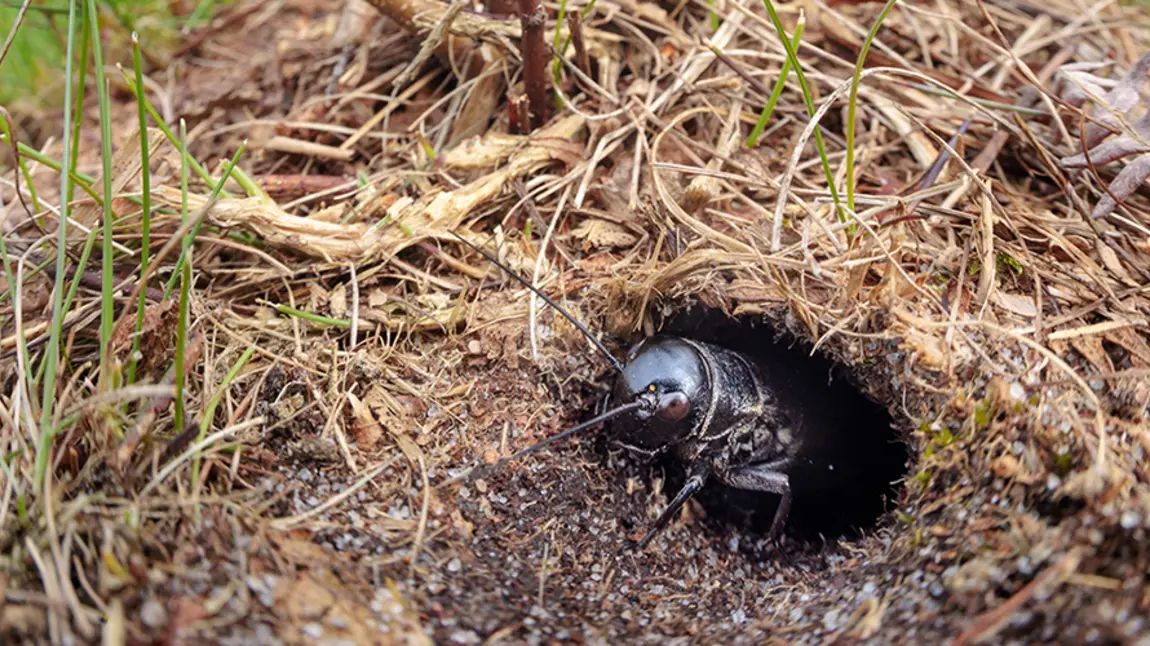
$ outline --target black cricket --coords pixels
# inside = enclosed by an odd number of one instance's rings
[[[618,443],[626,448],[652,458],[668,452],[686,467],[686,482],[636,546],[642,550],[665,527],[686,502],[712,480],[736,489],[776,494],[781,498],[766,538],[771,542],[780,536],[790,511],[792,491],[785,469],[794,462],[802,446],[800,427],[779,404],[753,359],[722,347],[672,335],[656,335],[639,342],[628,352],[625,363],[618,361],[595,336],[570,314],[524,278],[457,233],[457,238],[536,294],[579,329],[613,365],[618,373],[609,403],[614,406],[594,418],[498,461],[493,468],[598,424],[611,421],[610,430]]]

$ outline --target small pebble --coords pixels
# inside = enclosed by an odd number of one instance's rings
[[[1139,513],[1133,510],[1127,510],[1121,515],[1120,522],[1121,526],[1125,529],[1130,530],[1137,528],[1141,523],[1141,519]]]
[[[837,629],[841,623],[839,611],[832,609],[825,614],[822,620],[823,628],[828,631],[833,631]]]
[[[462,564],[459,558],[453,558],[447,565],[448,571],[454,573],[459,572],[462,568]]]
[[[154,599],[147,599],[141,608],[140,613],[140,618],[144,625],[153,629],[158,629],[164,627],[168,621],[168,615],[166,610],[162,603]]]
[[[317,639],[323,635],[324,631],[321,625],[313,622],[305,623],[301,628],[301,631],[307,636],[313,639]]]

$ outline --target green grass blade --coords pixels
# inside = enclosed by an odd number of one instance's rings
[[[21,142],[17,142],[17,147],[22,159],[27,158],[42,164],[55,172],[62,172],[64,167],[62,163],[41,153],[35,149]],[[69,172],[71,182],[82,189],[98,203],[102,204],[102,197],[92,189],[91,185],[95,182],[95,178],[79,172]],[[5,143],[10,143],[11,139],[5,135],[0,138]]]
[[[80,58],[80,69],[87,71],[91,53],[91,37],[90,22],[95,19],[86,5],[82,8],[83,16],[82,40]],[[81,133],[84,119],[79,118],[75,120],[73,135],[71,163],[68,167],[69,172],[75,174],[78,163],[80,144],[82,140]],[[86,90],[87,73],[83,73],[78,80],[74,111],[77,116],[82,114]],[[72,201],[74,197],[75,180],[72,191],[67,197],[68,201]],[[88,182],[89,186],[85,189],[89,194],[93,193],[90,186],[95,180]]]
[[[780,41],[785,49],[800,86],[805,104],[809,114],[812,118],[817,111],[805,75],[797,57],[797,47],[792,46],[790,41],[787,37],[781,21],[776,11],[772,0],[764,0],[764,4],[775,27]],[[820,128],[816,123],[814,133],[817,148],[840,223],[846,221],[846,214],[843,210],[830,166]]]
[[[257,198],[263,205],[270,206],[278,206],[276,202],[261,188],[255,180],[246,174],[241,167],[235,166],[235,160],[233,160],[232,165],[227,168],[221,182],[218,186],[217,195],[221,191],[224,184],[229,176],[236,181],[249,197]],[[242,151],[245,150],[248,143],[246,138],[241,144],[240,148],[237,152],[235,157],[237,160]],[[433,153],[432,159],[435,158]]]
[[[98,91],[101,138],[103,205],[101,296],[100,356],[104,358],[101,362],[100,381],[102,390],[110,390],[114,388],[109,346],[113,330],[114,313],[113,237],[112,232],[114,215],[112,210],[113,184],[110,85],[105,73],[102,49],[99,36],[100,24],[95,0],[87,0],[92,47]]]
[[[753,148],[757,145],[758,140],[765,128],[781,95],[791,71],[791,61],[788,57],[784,62],[779,76],[776,81],[769,98],[760,115],[759,120],[752,130],[745,144],[747,148]],[[792,40],[792,47],[797,48],[801,40],[802,34],[805,28],[805,14],[800,14]]]
[[[70,285],[64,300],[64,312],[71,311],[72,304],[79,288],[84,270],[87,265],[95,245],[96,235],[101,230],[97,227],[93,227],[86,238]]]
[[[211,426],[215,411],[228,388],[256,351],[256,346],[249,346],[237,361],[230,369],[214,394],[205,410],[200,422],[200,431],[198,441],[202,441],[206,436]]]
[[[15,302],[16,281],[9,255],[3,236],[0,236],[0,262],[2,262],[4,275],[7,285],[6,291],[8,298]]]
[[[17,145],[22,159],[26,158],[31,159],[57,172],[62,172],[63,165],[58,161],[19,141]],[[73,184],[79,187],[102,208],[103,202],[102,196],[94,190],[92,186],[95,182],[96,178],[75,170],[75,164],[73,163],[73,170],[69,172]],[[124,199],[135,204],[141,204],[143,200],[134,196],[125,196]],[[5,135],[0,134],[0,141],[7,143],[11,140]]]
[[[561,0],[560,13],[559,19],[556,24],[555,47],[556,54],[553,60],[553,72],[556,84],[561,83],[561,72],[562,64],[559,58],[566,55],[566,52],[571,45],[573,37],[569,32],[560,46],[559,41],[559,34],[564,23],[567,0]],[[597,0],[591,0],[580,12],[580,17],[584,22],[594,7]],[[562,108],[562,100],[556,92],[556,99]]]
[[[154,107],[145,97],[144,104],[149,116],[173,146],[180,148],[181,142],[175,133],[168,127]],[[188,162],[192,170],[208,185],[215,185],[215,180],[207,170],[195,159],[188,157]],[[137,87],[136,81],[124,69],[120,68],[128,87],[129,91],[138,96],[143,93],[143,89]],[[229,196],[225,191],[224,195]]]
[[[165,298],[170,294],[180,273],[183,266],[187,261],[188,250],[195,239],[202,225],[203,220],[201,218],[191,229],[183,242],[180,255],[177,259],[171,276],[165,287]],[[242,172],[237,165],[239,159],[246,150],[247,141],[245,140],[240,146],[235,154],[226,167],[219,181],[215,185],[207,203],[209,205],[215,201],[221,193],[224,185],[233,174]],[[184,156],[190,163],[191,157],[185,152]],[[186,204],[186,193],[182,198]]]
[[[15,304],[17,285],[8,250],[4,241],[3,235],[0,235],[0,262],[3,266],[3,274],[7,284],[7,290],[3,293]],[[18,337],[16,341],[16,349],[19,354],[24,365],[29,383],[34,382],[34,373],[32,365],[28,361],[28,356],[26,340]]]
[[[857,100],[859,87],[864,66],[870,47],[886,17],[896,4],[897,0],[888,0],[871,29],[863,43],[857,58],[848,99],[848,111],[846,129],[846,188],[848,209],[855,212],[855,180],[854,176],[855,156],[854,148],[855,142]]]
[[[45,270],[50,265],[54,264],[54,259],[49,257],[37,265],[33,265],[30,270],[26,270],[24,278],[25,283]],[[11,291],[7,290],[0,292],[0,303],[3,303],[14,295]]]
[[[44,211],[39,199],[37,190],[31,176],[25,157],[21,155],[18,163],[20,172],[25,181],[25,186],[28,190],[34,215],[40,216]],[[36,218],[39,220],[42,218]]]
[[[43,212],[36,189],[26,162],[25,156],[19,153],[20,146],[17,144],[15,153],[18,163],[18,171],[25,182],[20,188],[28,191],[32,204],[33,215],[37,216]],[[9,113],[0,105],[0,139],[6,142],[12,142],[14,138],[9,123]],[[41,225],[43,221],[37,218]]]
[[[553,49],[556,52],[552,60],[552,72],[554,81],[557,88],[562,82],[561,74],[562,66],[560,58],[566,50],[571,39],[570,33],[561,46],[560,37],[564,27],[568,0],[560,0],[559,4],[554,36]],[[562,99],[558,91],[554,91],[555,99],[559,109],[562,109]]]
[[[181,284],[175,354],[175,386],[176,390],[174,427],[177,434],[183,432],[185,420],[185,359],[191,275],[191,262],[189,258],[183,265],[183,271],[173,272],[173,277],[180,276]],[[190,156],[187,151],[186,122],[181,118],[179,125],[180,132],[179,139],[181,158],[181,226],[186,224],[188,216],[188,171]],[[185,236],[182,242],[182,253],[186,254],[190,246],[189,236]]]
[[[232,172],[237,182],[244,190],[248,196],[259,199],[262,203],[270,205],[275,203],[257,183],[237,167]],[[173,146],[179,146],[179,142],[176,136],[164,122],[152,104],[147,100],[145,95],[144,104],[149,116]],[[189,157],[188,161],[192,170],[208,185],[217,185],[216,181],[206,169],[197,161],[193,158]],[[121,70],[130,91],[139,95],[136,82],[125,70]],[[233,197],[226,191],[222,190],[223,182],[218,184],[218,194],[224,197]],[[246,141],[242,147],[246,147]]]
[[[287,305],[279,304],[273,304],[273,307],[282,314],[311,322],[335,327],[346,328],[350,328],[351,322],[345,319],[337,319],[297,309]]]
[[[556,26],[553,45],[556,51],[560,51],[560,36],[562,32],[562,28],[565,24],[566,15],[568,0],[560,0],[556,22]]]
[[[70,209],[67,199],[62,199],[58,226],[55,282],[53,296],[53,312],[49,338],[43,362],[44,372],[41,395],[40,437],[36,450],[33,484],[35,492],[41,491],[51,452],[51,446],[56,430],[52,424],[57,372],[64,317],[63,301],[65,266],[65,250],[67,239],[67,219]],[[73,53],[76,31],[78,0],[70,0],[66,47],[63,132],[63,148],[65,157],[62,166],[66,168],[71,166],[72,126]],[[63,172],[61,176],[61,196],[65,197],[70,194],[72,181],[70,173]]]
[[[184,23],[181,32],[185,34],[190,33],[191,29],[209,18],[212,12],[212,7],[216,0],[202,0],[198,4],[195,9]]]
[[[215,412],[224,394],[249,360],[256,350],[255,346],[249,346],[237,361],[230,369],[212,397],[201,418],[199,434],[197,443],[202,442],[207,436],[213,420]],[[193,492],[198,491],[199,479],[201,464],[200,459],[198,455],[192,465],[191,483]]]
[[[149,137],[147,127],[147,113],[143,91],[142,59],[139,42],[138,34],[132,33],[133,68],[137,84],[136,92],[141,152],[141,168],[142,214],[140,260],[139,276],[143,279],[147,274],[150,252],[151,201],[150,193],[151,187]],[[135,330],[126,383],[134,383],[140,342],[140,335],[143,325],[146,306],[146,297],[147,285],[143,285],[139,294]]]

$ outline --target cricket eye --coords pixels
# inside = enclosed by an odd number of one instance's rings
[[[678,422],[685,418],[690,411],[691,407],[690,401],[684,393],[680,392],[672,392],[664,395],[660,398],[655,412],[656,416],[665,421],[672,422]]]

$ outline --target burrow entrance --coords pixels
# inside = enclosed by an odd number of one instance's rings
[[[695,305],[666,319],[660,331],[720,345],[742,353],[759,362],[782,404],[789,407],[802,422],[807,444],[798,463],[788,471],[795,497],[786,530],[788,538],[812,541],[857,538],[861,533],[874,529],[885,514],[894,508],[910,462],[908,448],[902,438],[906,425],[897,425],[886,407],[864,393],[854,372],[818,351],[812,356],[810,345],[786,338],[761,319],[732,318],[722,312]],[[711,482],[697,497],[713,527],[717,524],[745,532],[749,538],[766,533],[775,513],[778,497],[768,494],[738,490]],[[682,466],[669,459],[657,462],[652,468],[666,475],[665,492],[675,493],[683,480]]]

